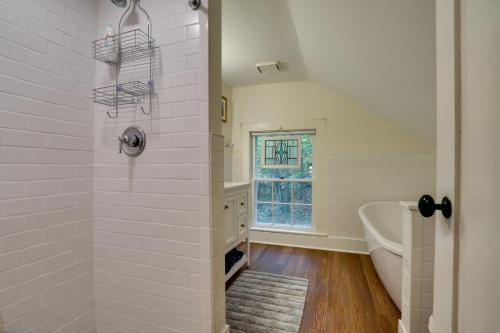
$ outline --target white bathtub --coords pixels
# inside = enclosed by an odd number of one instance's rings
[[[362,222],[369,252],[377,272],[382,282],[395,304],[401,309],[402,281],[402,263],[403,247],[402,243],[403,235],[403,207],[397,202],[371,202],[359,208],[358,212]]]

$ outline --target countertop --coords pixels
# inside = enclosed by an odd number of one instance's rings
[[[250,183],[244,182],[225,182],[224,185],[224,189],[227,190],[233,190],[245,188],[250,186]]]

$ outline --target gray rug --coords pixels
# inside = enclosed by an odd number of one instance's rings
[[[226,314],[231,333],[297,333],[300,329],[309,280],[248,270],[241,273],[226,292]]]

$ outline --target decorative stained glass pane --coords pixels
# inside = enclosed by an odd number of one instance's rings
[[[262,162],[264,167],[269,168],[280,168],[284,167],[289,168],[299,168],[301,161],[301,136],[283,137],[272,137],[265,137],[262,144],[263,156]]]

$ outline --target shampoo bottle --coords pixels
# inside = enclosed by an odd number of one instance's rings
[[[105,44],[104,42],[105,47],[107,47],[112,48],[113,46],[114,31],[112,26],[113,25],[109,24],[106,26],[105,33]]]

